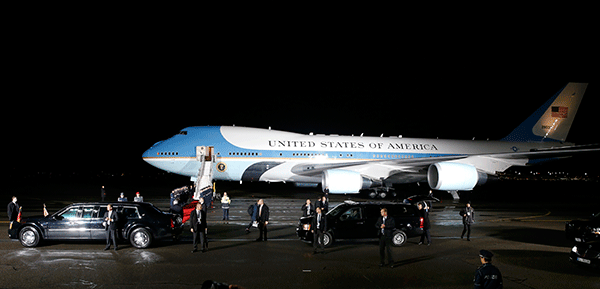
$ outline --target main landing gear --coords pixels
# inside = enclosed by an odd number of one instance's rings
[[[372,188],[368,190],[368,194],[370,198],[374,199],[376,198],[383,199],[387,197],[396,197],[397,193],[396,195],[394,188],[388,187],[375,187],[377,188]]]

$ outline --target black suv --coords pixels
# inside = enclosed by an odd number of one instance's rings
[[[374,203],[370,202],[364,203],[347,201],[338,205],[327,213],[327,223],[328,227],[324,237],[324,246],[329,246],[337,239],[368,239],[377,238],[378,230],[375,226],[375,224],[381,215],[380,210],[387,207],[388,215],[395,218],[396,228],[393,239],[394,246],[402,246],[406,241],[408,237],[420,236],[423,232],[420,226],[421,220],[418,210],[415,206],[401,203],[381,202]],[[301,218],[296,230],[299,238],[304,241],[309,242],[313,242],[313,235],[311,232],[312,216]]]
[[[592,215],[589,220],[573,220],[569,222],[566,222],[565,227],[566,237],[577,242],[581,242],[583,243],[595,240],[600,240],[600,212]]]
[[[24,247],[35,247],[43,240],[106,240],[106,231],[103,225],[103,218],[109,203],[78,203],[70,205],[47,217],[31,217],[24,220],[13,238],[18,238]],[[148,248],[154,239],[170,238],[182,231],[182,224],[175,222],[171,214],[167,214],[150,203],[122,202],[113,204],[113,210],[119,214],[118,233],[119,239],[128,240],[135,248]]]

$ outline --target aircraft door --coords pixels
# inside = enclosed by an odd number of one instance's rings
[[[196,157],[197,161],[201,162],[203,161],[214,162],[214,147],[210,146],[197,146],[196,149]]]

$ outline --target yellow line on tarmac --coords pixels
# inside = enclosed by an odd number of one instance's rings
[[[513,221],[520,221],[527,220],[544,217],[548,216],[552,213],[549,210],[546,214],[542,215],[528,216],[524,217],[510,218],[505,218],[492,220],[488,220],[485,222],[494,222]]]

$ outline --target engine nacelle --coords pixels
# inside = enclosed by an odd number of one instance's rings
[[[468,190],[472,190],[477,185],[484,184],[487,180],[487,174],[478,171],[474,166],[466,164],[446,162],[441,162],[430,165],[428,171],[427,176],[429,185],[432,189],[449,191]]]
[[[352,171],[332,169],[324,171],[322,177],[322,186],[323,190],[329,189],[329,193],[334,194],[352,194],[359,193],[360,190],[369,188],[372,184],[370,180],[362,177],[360,173]]]

